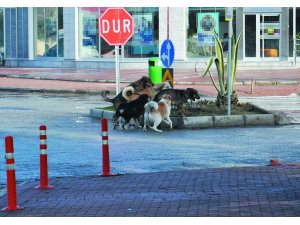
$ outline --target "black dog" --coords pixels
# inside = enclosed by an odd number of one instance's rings
[[[138,92],[142,91],[148,87],[152,87],[154,85],[151,81],[149,77],[143,76],[142,78],[134,82],[127,86],[131,86],[136,91],[134,92]],[[126,101],[126,100],[122,95],[122,90],[115,98],[111,99],[106,96],[109,92],[110,91],[103,91],[102,94],[103,99],[106,101],[113,103],[115,109],[117,109],[121,103],[127,102]],[[128,93],[131,94],[135,94],[133,93]]]
[[[161,91],[155,96],[153,100],[157,102],[162,98],[162,96],[166,94],[171,96],[172,101],[171,104],[177,106],[177,107],[182,117],[183,115],[184,117],[184,110],[183,105],[189,100],[195,101],[196,99],[200,99],[200,97],[197,91],[198,90],[196,90],[192,88],[187,88],[186,90],[174,89],[165,89]]]
[[[140,129],[141,127],[138,121],[139,117],[144,114],[144,105],[149,101],[149,97],[147,94],[143,94],[139,96],[139,98],[133,101],[129,102],[121,103],[117,109],[115,114],[113,118],[114,126],[114,130],[117,126],[119,117],[122,117],[125,121],[122,126],[123,129],[125,129],[125,125],[130,122],[131,118],[133,118],[136,124]]]

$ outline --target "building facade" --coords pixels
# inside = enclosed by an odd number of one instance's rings
[[[44,8],[35,7],[0,8],[0,64],[5,60],[5,66],[14,67],[47,67],[76,68],[114,68],[114,58],[115,50],[114,46],[110,46],[99,36],[98,27],[98,17],[108,8],[102,7],[60,7],[56,8],[50,7]],[[175,57],[174,68],[193,68],[195,62],[200,61],[206,62],[208,58],[214,55],[214,41],[212,37],[212,30],[215,29],[221,39],[224,51],[228,51],[228,23],[225,19],[226,11],[224,7],[129,7],[125,9],[133,16],[135,24],[134,35],[125,45],[120,47],[121,68],[138,68],[147,67],[148,57],[159,56],[160,45],[168,36],[172,41],[175,48]],[[300,37],[300,8],[291,7],[277,8],[243,8],[239,7],[233,9],[233,32],[235,36],[242,32],[242,37],[239,47],[239,62],[246,65],[250,63],[268,63],[272,65],[294,65],[296,60],[300,58],[300,47],[295,45]]]

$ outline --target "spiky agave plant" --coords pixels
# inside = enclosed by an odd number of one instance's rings
[[[217,100],[217,105],[227,105],[228,87],[228,65],[225,65],[224,54],[223,48],[220,40],[217,34],[214,29],[215,47],[215,57],[210,58],[208,62],[206,63],[206,67],[205,71],[202,76],[209,74],[212,82],[218,93]],[[240,33],[236,41],[233,35],[231,41],[231,56],[227,55],[227,63],[228,61],[228,57],[231,57],[231,75],[232,81],[230,90],[232,91],[231,96],[231,102],[234,106],[238,103],[238,97],[234,90],[234,85],[236,78],[237,63],[238,47],[242,33]],[[218,77],[218,81],[217,83],[209,70],[214,62],[217,70]],[[196,66],[195,64],[195,72],[196,70]]]

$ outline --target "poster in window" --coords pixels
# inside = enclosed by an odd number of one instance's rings
[[[92,46],[96,45],[97,35],[97,26],[96,19],[93,17],[83,17],[83,46]]]
[[[144,14],[137,14],[133,15],[134,19],[134,33],[133,40],[134,42],[145,43],[152,43],[153,39],[153,17],[151,13],[148,13]]]
[[[197,13],[197,25],[198,41],[198,45],[203,46],[213,46],[215,43],[213,32],[214,29],[219,36],[219,13],[217,12],[214,13]]]

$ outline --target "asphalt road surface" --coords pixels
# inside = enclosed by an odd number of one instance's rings
[[[300,126],[297,124],[286,126],[247,127],[180,130],[165,130],[162,134],[151,131],[144,132],[140,129],[113,130],[111,121],[109,127],[109,143],[111,163],[111,172],[116,173],[132,173],[185,170],[203,168],[265,165],[273,158],[277,158],[282,162],[299,162],[300,142]],[[6,183],[6,173],[4,140],[6,136],[13,136],[14,140],[16,175],[19,182],[30,179],[39,179],[39,126],[44,123],[47,127],[48,163],[50,177],[95,175],[102,173],[102,147],[100,122],[89,117],[89,109],[106,105],[100,96],[26,93],[9,93],[1,92],[0,100],[0,186]]]

